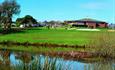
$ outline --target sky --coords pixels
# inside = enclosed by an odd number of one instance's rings
[[[18,16],[14,16],[14,21],[17,18],[24,17],[26,15],[30,15],[32,16],[39,21],[43,21],[48,20],[46,21],[54,20],[58,21],[61,20],[59,21],[70,20],[76,20],[84,18],[91,18],[104,21],[110,23],[115,23],[115,0],[18,0],[16,1],[20,4],[21,8],[21,12]],[[0,2],[2,2],[5,0],[0,0]]]

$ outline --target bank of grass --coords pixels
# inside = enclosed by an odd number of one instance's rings
[[[61,47],[53,48],[46,47],[42,47],[28,46],[29,47],[21,46],[6,46],[0,45],[0,49],[3,49],[4,51],[4,49],[18,51],[23,51],[35,53],[39,52],[37,53],[46,52],[59,52],[64,51],[62,52],[66,51],[64,52],[71,51],[83,51],[83,49],[77,48],[65,48]]]
[[[112,36],[112,34],[108,32],[104,32],[103,34],[99,35],[97,35],[97,37],[89,43],[91,44],[87,46],[90,46],[87,48],[88,50],[89,52],[89,50],[96,53],[100,56],[103,57],[101,56],[106,57],[115,58],[115,35],[113,34]],[[88,48],[89,48],[90,49],[88,49]]]
[[[72,30],[58,29],[54,29],[38,28],[31,28],[33,29],[28,29],[24,30],[21,32],[13,33],[4,35],[0,35],[0,41],[2,41],[6,40],[20,42],[27,42],[27,41],[31,43],[46,43],[61,44],[76,45],[85,45],[90,43],[90,42],[93,38],[94,37],[98,34],[100,34],[101,36],[102,32],[98,32],[92,31],[94,32],[86,31],[82,31]],[[115,36],[115,33],[111,33],[114,34]]]
[[[23,43],[21,42],[37,43],[49,43],[54,44],[75,45],[84,45],[86,46],[85,51],[91,52],[95,52],[100,54],[101,57],[101,55],[106,56],[111,55],[115,57],[115,32],[107,32],[107,29],[101,29],[101,31],[80,31],[74,30],[58,29],[54,29],[38,28],[30,28],[32,29],[27,29],[22,31],[22,32],[13,33],[4,35],[0,35],[0,39],[1,43],[3,41],[8,41],[6,40],[11,41],[19,42]],[[51,51],[53,50],[58,51],[63,50],[61,51],[67,50],[71,51],[71,48],[63,48],[62,50],[62,47],[58,48],[52,48],[52,50],[46,47],[45,48],[41,48],[37,49],[32,47],[27,48],[23,47],[7,47],[10,49],[18,49],[22,50],[26,51],[24,50],[35,51],[47,51],[47,50]],[[74,50],[73,47],[72,50]]]

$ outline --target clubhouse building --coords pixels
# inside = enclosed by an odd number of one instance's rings
[[[71,24],[70,25],[78,27],[82,27],[95,28],[107,28],[108,27],[108,23],[103,21],[101,21],[89,18],[82,18],[84,19],[70,21],[63,21],[67,24]]]

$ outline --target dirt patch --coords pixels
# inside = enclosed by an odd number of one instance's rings
[[[90,58],[94,55],[91,53],[86,52],[74,51],[68,51],[66,52],[55,52],[51,53],[53,52],[42,53],[45,55],[49,55],[56,56],[54,55],[63,57],[68,58],[79,59],[86,58]]]

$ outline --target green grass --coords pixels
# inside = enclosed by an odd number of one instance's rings
[[[46,43],[59,44],[76,45],[86,45],[86,47],[85,51],[93,51],[101,53],[103,55],[110,55],[115,56],[115,42],[114,44],[115,40],[115,32],[107,32],[107,29],[100,29],[102,30],[98,32],[94,31],[93,32],[89,31],[82,31],[72,30],[58,29],[54,29],[38,28],[30,28],[32,29],[27,29],[22,32],[13,33],[4,35],[0,35],[0,41],[7,41],[7,40],[11,41],[22,42],[39,43]],[[16,49],[33,51],[48,51],[52,50],[57,51],[63,50],[61,51],[73,50],[77,50],[75,49],[59,47],[61,48],[49,48],[51,49],[44,47],[46,48],[37,48],[37,50],[35,46],[35,48],[31,47],[27,48],[23,47],[16,48],[18,47],[9,47],[6,49],[10,48],[8,49]]]
[[[56,29],[48,29],[50,30],[43,28],[45,29],[41,28],[40,29],[38,28],[33,28],[35,29],[28,30],[24,30],[24,31],[19,33],[15,33],[4,35],[0,35],[0,41],[8,40],[13,41],[21,42],[25,42],[27,41],[33,43],[39,42],[40,43],[50,43],[61,44],[76,45],[82,45],[89,44],[91,40],[93,40],[95,36],[99,34],[99,35],[103,34],[101,33],[105,31],[99,32],[92,32],[82,31],[72,30],[58,29],[54,30]],[[115,33],[111,33],[111,35],[115,35]]]
[[[45,52],[52,52],[50,51],[54,52],[65,51],[65,52],[70,51],[81,51],[83,49],[75,48],[66,48],[60,47],[54,48],[44,47],[40,47],[28,46],[29,47],[21,46],[4,46],[0,45],[0,49],[5,49],[17,51],[23,51],[35,53],[40,52],[38,53]]]

